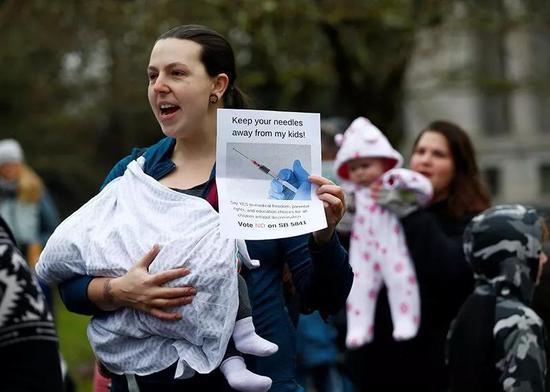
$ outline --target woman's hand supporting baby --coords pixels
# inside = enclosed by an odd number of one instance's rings
[[[124,307],[128,307],[145,312],[162,320],[171,321],[179,320],[182,316],[180,312],[168,311],[167,308],[175,307],[190,304],[196,294],[196,290],[193,286],[169,287],[163,287],[164,284],[175,279],[183,277],[189,274],[190,270],[186,268],[177,268],[153,274],[148,273],[148,268],[160,251],[159,245],[155,245],[135,265],[131,267],[125,275],[114,278],[97,278],[92,280],[88,287],[88,298],[102,310],[111,311]]]

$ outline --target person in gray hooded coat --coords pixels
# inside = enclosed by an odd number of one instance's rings
[[[541,392],[545,390],[546,359],[544,346],[545,334],[541,318],[529,307],[547,257],[542,250],[542,243],[548,239],[548,228],[534,209],[518,205],[504,205],[491,208],[478,215],[470,222],[464,234],[464,248],[466,256],[472,265],[476,281],[476,288],[462,307],[449,332],[448,353],[452,392],[466,391],[471,392],[508,391]]]

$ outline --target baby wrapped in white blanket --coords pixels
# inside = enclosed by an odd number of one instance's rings
[[[167,322],[131,308],[93,317],[88,327],[88,338],[98,359],[113,373],[147,375],[160,371],[177,362],[176,378],[191,377],[195,371],[207,374],[222,363],[228,342],[233,335],[239,302],[238,293],[238,253],[249,267],[257,266],[259,262],[250,260],[244,241],[220,238],[218,214],[206,200],[169,189],[142,171],[144,157],[129,164],[124,175],[112,181],[97,195],[64,221],[54,232],[41,255],[36,270],[40,278],[51,283],[64,281],[76,275],[120,277],[156,243],[162,247],[149,269],[150,274],[178,267],[190,268],[191,274],[167,283],[169,287],[193,285],[197,293],[191,304],[181,307],[182,319],[176,322]],[[248,381],[242,387],[243,377],[237,377],[235,386],[230,374],[235,365],[230,363],[223,372],[233,388],[248,391],[262,391],[270,388],[271,379],[245,371],[258,379]],[[248,354],[269,355],[277,351],[277,346],[255,335],[251,318],[246,324],[259,343],[259,353],[249,346]],[[244,366],[244,362],[236,367],[241,371]],[[235,334],[235,346],[240,348]]]

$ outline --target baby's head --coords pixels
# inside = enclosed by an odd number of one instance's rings
[[[391,160],[386,158],[376,157],[364,157],[362,158],[355,158],[346,162],[349,180],[355,184],[368,187],[375,181],[381,177],[385,172],[393,168],[396,164],[395,160]]]
[[[352,122],[343,135],[342,134],[336,135],[335,140],[340,147],[336,157],[334,168],[337,176],[342,181],[347,181],[363,186],[369,186],[385,172],[401,165],[403,160],[401,154],[394,149],[382,132],[367,119],[363,117],[359,117]]]

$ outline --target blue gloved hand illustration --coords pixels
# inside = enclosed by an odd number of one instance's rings
[[[277,180],[272,180],[269,193],[270,198],[281,200],[309,200],[311,197],[311,184],[308,179],[309,174],[302,166],[300,160],[295,160],[292,169],[285,168],[279,171],[278,176],[280,180],[288,182],[297,189],[296,193],[286,187]]]

